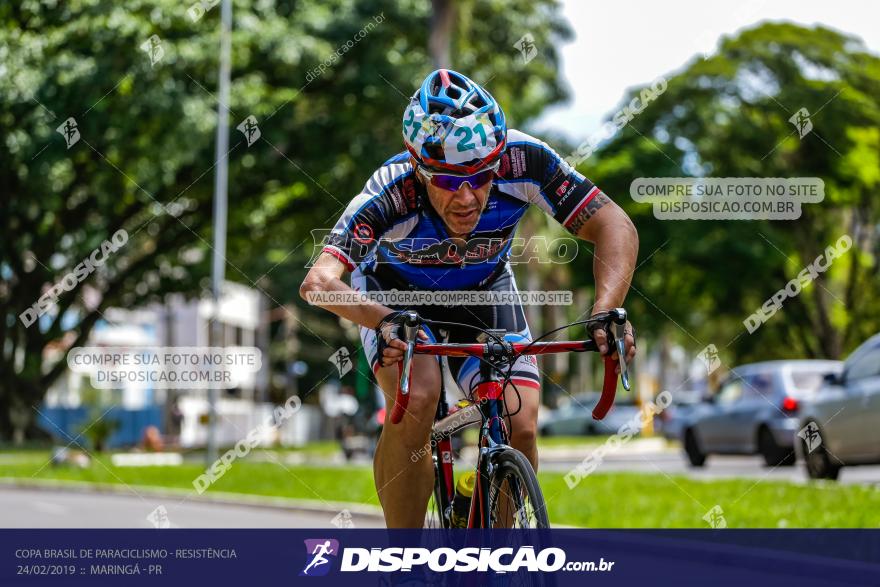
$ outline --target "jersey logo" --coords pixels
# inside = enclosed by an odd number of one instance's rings
[[[501,156],[499,167],[497,174],[498,176],[503,178],[507,177],[510,171],[510,156],[506,153]]]
[[[559,187],[556,191],[556,195],[560,197],[562,197],[565,193],[570,183],[569,180],[565,180]]]
[[[353,228],[354,240],[361,244],[368,244],[372,242],[374,237],[373,229],[370,225],[363,223],[359,223]]]
[[[513,178],[517,178],[524,177],[527,170],[525,150],[515,147],[514,147],[509,150],[511,167]]]

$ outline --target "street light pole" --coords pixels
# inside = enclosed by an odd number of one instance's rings
[[[219,79],[219,95],[217,109],[217,127],[215,160],[217,164],[215,178],[213,221],[212,293],[213,307],[211,322],[211,345],[225,346],[223,338],[223,326],[219,319],[220,302],[222,285],[225,275],[225,254],[226,250],[228,169],[227,160],[229,137],[228,105],[230,90],[232,6],[231,0],[223,0],[221,8],[221,36]],[[217,434],[217,406],[218,388],[212,387],[208,392],[209,414],[206,458],[208,468],[218,458]]]

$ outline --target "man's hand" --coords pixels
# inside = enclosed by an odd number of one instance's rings
[[[637,350],[635,339],[634,327],[628,320],[624,326],[624,341],[626,353],[625,358],[626,363],[629,364],[635,357]],[[608,352],[608,339],[606,331],[602,328],[596,328],[592,333],[593,340],[597,343],[600,353],[605,356]],[[615,345],[612,356],[615,360],[619,358]],[[619,365],[616,372],[620,372]]]
[[[406,348],[406,344],[399,336],[401,324],[388,320],[380,323],[377,327],[377,336],[381,337],[385,345],[379,344],[380,355],[378,359],[380,367],[385,367],[393,365],[402,360]],[[418,332],[418,336],[420,340],[428,340],[428,336],[421,328]],[[389,312],[386,316],[387,317],[395,312]]]

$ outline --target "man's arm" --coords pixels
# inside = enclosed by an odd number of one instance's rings
[[[384,316],[390,314],[392,310],[380,304],[367,300],[355,305],[336,305],[320,302],[314,297],[323,293],[346,293],[352,297],[358,293],[340,279],[347,268],[339,259],[324,251],[310,269],[299,289],[300,296],[312,305],[315,305],[367,328],[375,328]]]
[[[323,251],[309,271],[299,289],[300,296],[308,302],[367,328],[376,328],[381,320],[394,311],[379,303],[364,299],[353,305],[337,305],[320,302],[312,298],[315,294],[341,292],[354,296],[358,293],[342,281],[341,277],[346,270],[346,266],[336,257]],[[389,337],[390,324],[383,328],[383,336],[388,344],[379,360],[381,365],[390,365],[402,359],[406,346],[400,339]],[[428,338],[420,329],[419,337],[424,340]]]
[[[578,237],[595,245],[593,268],[596,290],[596,298],[592,313],[603,311],[622,306],[630,286],[636,263],[638,251],[638,234],[634,225],[626,213],[600,191],[584,208],[572,222],[571,229]],[[627,352],[626,360],[630,361],[635,355],[635,346],[631,325],[627,324],[626,329],[627,334],[625,341]],[[606,336],[603,330],[597,330],[594,335],[602,353],[607,352]]]

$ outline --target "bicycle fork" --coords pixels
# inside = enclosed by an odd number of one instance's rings
[[[491,512],[489,506],[490,486],[494,465],[493,453],[507,448],[507,436],[503,418],[503,387],[498,374],[498,369],[503,370],[507,365],[503,362],[493,367],[483,361],[480,366],[481,381],[477,386],[474,394],[483,415],[483,423],[480,430],[477,470],[477,483],[474,489],[468,523],[468,528],[491,528]]]

